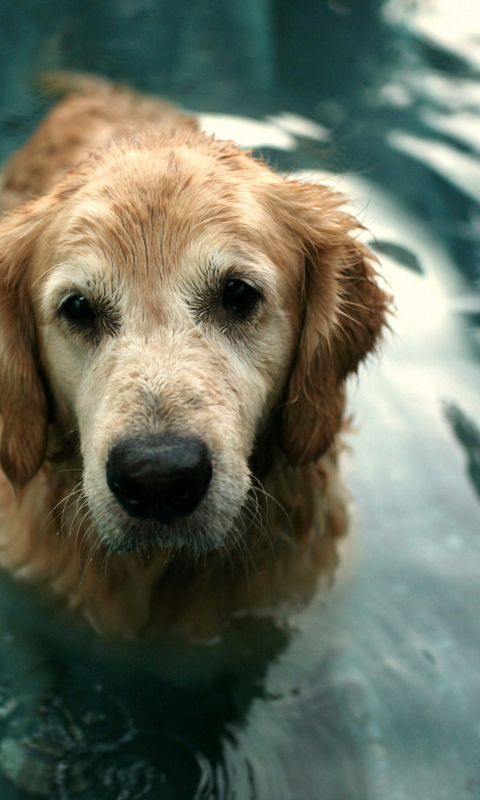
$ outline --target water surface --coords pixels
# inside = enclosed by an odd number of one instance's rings
[[[15,742],[24,735],[42,762],[44,794],[32,795],[0,776],[1,800],[47,796],[61,800],[174,800],[459,800],[480,797],[480,369],[479,360],[480,282],[480,13],[474,0],[412,4],[297,3],[247,4],[240,28],[219,2],[195,10],[187,26],[182,2],[167,12],[163,3],[124,1],[98,4],[33,3],[22,26],[9,3],[2,3],[3,39],[1,122],[3,155],[22,141],[46,107],[27,83],[31,69],[54,65],[99,70],[171,96],[202,112],[202,125],[262,151],[278,168],[303,170],[310,179],[327,179],[351,197],[396,297],[396,312],[379,361],[372,361],[351,384],[350,402],[356,423],[343,464],[352,499],[352,528],[333,588],[285,625],[266,620],[239,620],[209,645],[166,641],[137,656],[133,647],[106,645],[37,603],[35,598],[4,579],[2,584],[0,714],[4,746],[17,767],[16,783],[26,786]],[[55,692],[32,717],[28,703],[39,674],[22,675],[21,647],[38,645],[56,669]],[[216,30],[227,38],[201,45],[197,32]],[[240,57],[236,47],[250,37]]]

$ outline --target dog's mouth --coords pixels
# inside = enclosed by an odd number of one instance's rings
[[[179,532],[178,522],[173,519],[167,523],[160,523],[152,521],[145,521],[133,520],[128,529],[122,536],[102,538],[103,544],[107,551],[124,555],[134,552],[142,554],[148,558],[161,552],[170,553],[182,553],[195,558],[200,555],[218,550],[225,542],[212,540],[209,530],[197,524],[191,529],[183,525]]]

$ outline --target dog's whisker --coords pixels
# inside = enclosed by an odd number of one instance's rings
[[[77,549],[79,544],[79,538],[80,534],[83,530],[86,521],[89,517],[89,507],[87,498],[85,497],[81,504],[80,504],[74,517],[71,522],[67,538],[71,537],[76,518],[79,517],[74,537],[73,538],[75,549]]]
[[[75,501],[75,497],[79,491],[77,484],[68,494],[66,497],[61,498],[44,518],[38,529],[36,536],[39,538],[49,522],[55,523],[60,518],[61,521],[57,532],[57,536],[61,533],[64,514]]]
[[[270,501],[277,507],[284,517],[290,529],[292,536],[294,536],[294,529],[292,521],[290,516],[283,504],[280,501],[280,500],[266,490],[265,488],[255,476],[252,477],[255,483],[252,487],[255,492],[260,492],[264,496],[266,501]]]

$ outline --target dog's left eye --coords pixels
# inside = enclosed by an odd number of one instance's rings
[[[73,295],[65,300],[61,307],[61,312],[64,317],[71,322],[85,326],[90,325],[94,322],[97,316],[89,301],[83,295]]]
[[[239,279],[231,279],[225,286],[221,299],[221,303],[224,308],[235,313],[237,317],[244,319],[248,317],[254,310],[260,298],[260,294],[257,289],[244,281]]]

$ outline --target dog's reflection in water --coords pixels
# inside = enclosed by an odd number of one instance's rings
[[[355,797],[365,797],[362,758],[345,715],[344,704],[330,681],[330,666],[337,653],[337,635],[326,631],[321,619],[330,613],[323,602],[329,594],[316,598],[314,615],[318,616],[317,639],[304,649],[306,660],[291,655],[291,648],[302,636],[302,613],[296,615],[296,624],[264,618],[243,617],[230,623],[214,641],[191,643],[163,635],[141,644],[95,640],[90,632],[40,605],[16,585],[3,585],[2,596],[6,610],[3,630],[1,700],[0,786],[3,800],[25,797],[80,798],[87,800],[144,798],[150,800],[195,798],[289,800],[295,796],[310,797],[315,786],[319,800],[337,800],[337,791],[355,775]],[[280,665],[283,675],[272,680],[269,673]],[[27,642],[31,663],[27,670],[24,662]]]

